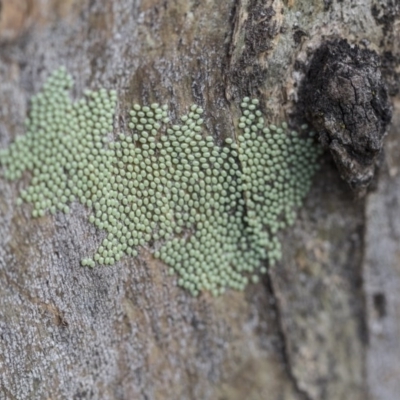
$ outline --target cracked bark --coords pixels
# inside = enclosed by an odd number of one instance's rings
[[[243,95],[259,96],[265,114],[272,123],[295,116],[298,89],[312,54],[324,41],[340,37],[370,48],[383,56],[383,71],[393,103],[393,123],[385,147],[385,156],[373,189],[363,198],[356,201],[327,153],[323,157],[322,166],[294,228],[281,234],[285,257],[260,284],[249,286],[244,293],[230,292],[216,300],[205,294],[196,300],[177,288],[163,265],[155,261],[144,248],[137,259],[124,258],[118,265],[90,270],[79,267],[79,259],[95,249],[103,235],[87,223],[88,211],[74,203],[71,214],[30,220],[27,206],[15,207],[16,192],[27,181],[10,184],[0,177],[0,399],[56,398],[61,399],[285,399],[395,399],[399,391],[400,334],[398,330],[400,282],[398,264],[400,184],[399,135],[398,67],[400,58],[399,33],[396,23],[399,7],[389,0],[357,0],[352,2],[308,0],[230,0],[221,2],[133,0],[36,0],[2,0],[0,14],[0,148],[21,134],[30,96],[38,90],[50,71],[64,64],[77,81],[72,95],[79,97],[84,89],[102,86],[118,90],[120,116],[132,102],[169,102],[178,114],[194,101],[206,109],[206,124],[217,140],[236,134],[232,122],[238,115],[238,102]]]
[[[324,147],[330,150],[342,178],[348,182],[351,188],[363,196],[373,178],[383,149],[383,140],[387,132],[387,127],[391,119],[391,106],[388,96],[388,91],[380,69],[380,58],[376,52],[362,48],[355,44],[352,46],[344,39],[324,42],[315,52],[305,73],[305,77],[299,92],[299,114],[305,116],[306,120],[319,132],[320,140]]]
[[[283,361],[285,368],[286,373],[292,383],[297,398],[301,400],[309,400],[311,399],[306,390],[304,390],[300,387],[300,383],[292,369],[291,353],[289,349],[291,343],[290,338],[287,333],[285,325],[283,321],[281,306],[277,297],[275,293],[275,289],[273,286],[275,281],[272,277],[270,273],[267,273],[267,276],[264,280],[264,284],[267,288],[273,299],[270,303],[275,312],[278,335],[281,341],[281,348]]]

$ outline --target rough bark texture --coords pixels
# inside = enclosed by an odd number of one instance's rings
[[[233,119],[238,113],[238,100],[244,95],[259,96],[266,114],[272,122],[288,118],[295,108],[298,89],[311,56],[323,41],[343,37],[351,43],[362,43],[383,57],[383,72],[394,104],[392,125],[386,144],[386,155],[372,192],[358,201],[341,178],[329,153],[323,156],[322,167],[294,228],[282,234],[284,257],[259,284],[249,286],[244,293],[229,292],[218,299],[205,294],[196,299],[175,286],[175,278],[168,276],[165,266],[155,261],[144,248],[137,259],[124,258],[115,267],[81,268],[78,261],[97,247],[103,235],[87,222],[87,209],[75,203],[69,216],[59,214],[31,220],[27,206],[15,207],[16,191],[27,182],[11,184],[0,177],[0,398],[9,399],[317,399],[397,399],[400,392],[400,332],[399,328],[400,278],[400,165],[398,160],[400,111],[397,95],[400,52],[399,7],[393,0],[228,0],[215,2],[191,0],[2,0],[0,14],[0,147],[4,147],[23,132],[23,123],[31,97],[55,68],[64,64],[76,79],[75,97],[86,88],[104,87],[118,90],[120,102],[117,114],[122,115],[132,102],[167,102],[179,113],[194,101],[204,107],[207,127],[219,139],[234,135]]]
[[[339,40],[325,41],[314,53],[299,92],[299,114],[305,118],[318,131],[321,144],[330,151],[343,179],[347,181],[352,189],[363,195],[374,177],[375,171],[383,149],[383,140],[387,132],[387,127],[391,119],[391,106],[386,85],[381,72],[381,57],[375,52],[368,49],[361,48],[357,45],[351,45],[344,39]]]

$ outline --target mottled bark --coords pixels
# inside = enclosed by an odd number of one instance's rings
[[[297,92],[312,53],[325,40],[343,38],[376,51],[383,59],[383,71],[394,106],[392,125],[385,144],[386,149],[376,182],[364,198],[356,200],[327,152],[322,158],[322,168],[294,227],[281,234],[284,252],[283,261],[270,270],[260,283],[249,285],[244,293],[230,291],[217,299],[206,293],[195,299],[176,286],[165,265],[155,261],[144,248],[137,259],[126,257],[112,267],[82,268],[78,261],[96,248],[104,235],[87,222],[88,211],[79,204],[72,204],[70,214],[31,219],[28,205],[15,206],[18,190],[28,182],[9,183],[0,176],[0,398],[9,399],[297,399],[397,399],[399,391],[400,358],[399,301],[400,171],[398,162],[400,109],[398,103],[399,29],[396,23],[400,11],[393,0],[228,0],[224,1],[170,0],[2,0],[0,14],[0,149],[22,134],[30,97],[39,90],[46,77],[59,66],[64,64],[77,82],[72,95],[79,97],[85,88],[117,89],[119,98],[116,126],[125,124],[123,115],[132,102],[167,102],[178,115],[194,102],[204,107],[206,124],[217,140],[234,135],[239,99],[245,95],[259,96],[267,117],[274,123],[296,116]]]

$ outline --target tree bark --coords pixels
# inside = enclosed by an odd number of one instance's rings
[[[29,101],[53,70],[64,64],[75,80],[74,97],[79,99],[84,89],[104,87],[118,91],[115,133],[124,122],[124,115],[133,103],[167,103],[178,116],[193,102],[205,108],[205,125],[218,141],[234,135],[240,100],[245,94],[259,97],[269,122],[281,122],[295,114],[298,89],[313,51],[326,40],[341,38],[376,51],[382,58],[382,69],[393,104],[393,121],[385,145],[385,152],[376,181],[365,197],[357,200],[346,183],[342,181],[329,153],[323,155],[320,169],[295,225],[281,234],[284,257],[258,284],[250,284],[244,292],[229,291],[216,299],[206,292],[196,299],[176,285],[176,278],[168,275],[166,266],[154,259],[145,247],[137,258],[125,257],[115,265],[89,269],[80,266],[80,259],[96,249],[104,235],[88,222],[88,209],[77,203],[71,204],[71,213],[32,219],[28,205],[16,206],[15,199],[30,177],[12,184],[0,176],[0,399],[286,399],[349,399],[394,400],[400,392],[400,255],[400,165],[398,160],[400,115],[398,72],[400,56],[399,7],[393,0],[230,0],[220,1],[176,0],[2,0],[0,10],[0,148],[5,148],[23,133]]]

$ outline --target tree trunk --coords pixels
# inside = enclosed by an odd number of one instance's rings
[[[22,134],[31,96],[38,92],[51,72],[63,64],[75,79],[73,98],[80,98],[85,89],[112,88],[118,92],[116,131],[133,103],[168,103],[176,116],[184,113],[193,102],[205,108],[205,125],[218,141],[234,135],[240,100],[245,95],[258,96],[269,121],[277,124],[295,114],[298,90],[303,73],[315,49],[325,41],[338,38],[375,50],[382,58],[382,69],[393,104],[393,119],[376,181],[365,196],[358,200],[339,174],[329,152],[322,156],[321,167],[294,226],[280,234],[284,258],[258,283],[248,285],[244,293],[231,290],[216,298],[206,292],[195,298],[176,285],[176,276],[169,276],[167,267],[142,247],[138,258],[124,257],[113,266],[81,267],[80,260],[95,250],[105,235],[88,222],[89,209],[74,201],[69,212],[32,219],[30,205],[15,205],[19,190],[29,182],[29,176],[12,183],[0,176],[0,399],[285,399],[348,399],[395,400],[400,392],[400,246],[400,164],[398,160],[400,115],[398,72],[400,55],[399,8],[393,0],[234,0],[216,1],[178,0],[2,0],[0,11],[0,148],[5,148]]]

